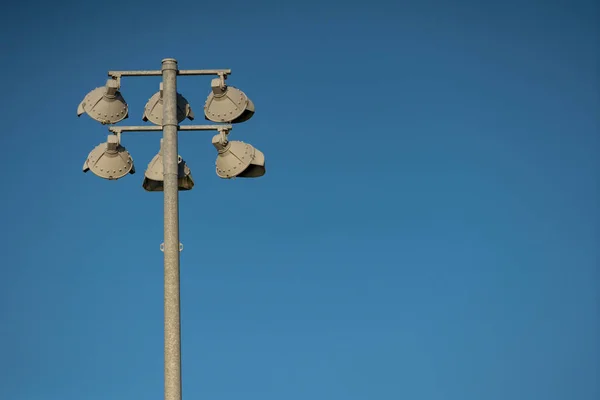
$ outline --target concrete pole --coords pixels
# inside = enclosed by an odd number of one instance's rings
[[[179,228],[178,199],[178,153],[177,88],[177,72],[178,68],[176,59],[164,59],[162,63],[163,93],[163,153],[164,175],[164,374],[164,400],[182,400],[181,385],[181,345],[180,322],[180,275]]]

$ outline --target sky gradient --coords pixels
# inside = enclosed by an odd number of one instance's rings
[[[261,179],[220,180],[215,173],[211,132],[181,132],[179,152],[191,168],[197,186],[180,196],[183,398],[219,400],[399,400],[596,400],[600,398],[599,128],[600,8],[596,0],[466,1],[273,2],[121,1],[54,1],[7,4],[0,16],[4,79],[2,149],[3,189],[0,198],[0,398],[15,400],[158,400],[163,398],[162,195],[142,190],[143,171],[159,147],[160,133],[126,133],[121,142],[132,154],[138,173],[113,182],[80,171],[88,152],[107,138],[108,129],[75,110],[87,92],[105,83],[107,70],[159,69],[162,58],[177,57],[181,69],[232,68],[228,83],[246,91],[256,106],[256,116],[233,129],[230,139],[247,141],[265,153],[268,173]],[[139,125],[146,100],[158,90],[160,78],[123,78],[122,88],[131,116],[120,125]],[[210,89],[210,77],[179,77],[178,86],[202,124],[202,105]]]

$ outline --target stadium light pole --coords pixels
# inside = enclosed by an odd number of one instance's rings
[[[177,130],[178,126],[177,113],[177,62],[173,59],[163,59],[162,64],[163,94],[163,137],[164,145],[163,149],[164,181],[164,372],[165,400],[181,400],[181,343],[180,320],[180,270],[178,188],[178,143]]]
[[[89,170],[102,178],[114,180],[135,172],[132,158],[120,143],[122,132],[153,131],[162,131],[163,135],[161,146],[163,182],[162,188],[154,191],[164,191],[164,243],[161,248],[164,254],[164,400],[182,400],[181,361],[180,271],[179,206],[179,190],[190,190],[191,186],[184,188],[180,186],[181,170],[180,165],[181,159],[178,154],[178,130],[215,130],[220,133],[213,138],[213,144],[219,152],[216,165],[217,175],[222,178],[245,177],[258,177],[264,174],[264,155],[248,144],[227,140],[227,136],[233,127],[229,124],[247,121],[254,113],[254,104],[238,89],[225,85],[225,79],[231,70],[179,70],[177,61],[170,57],[162,61],[161,71],[109,71],[110,79],[104,88],[98,88],[90,92],[78,107],[78,115],[85,113],[103,124],[114,124],[128,117],[128,107],[119,91],[121,76],[162,76],[161,92],[156,101],[162,102],[162,116],[154,116],[154,123],[161,126],[111,126],[108,130],[117,136],[111,136],[105,145],[100,145],[91,152],[84,166],[84,173]],[[184,118],[194,119],[189,104],[184,105],[187,111],[182,115],[179,102],[186,100],[177,93],[177,75],[219,75],[211,82],[212,91],[204,107],[206,120],[226,123],[217,125],[178,126]],[[148,112],[143,115],[145,121]]]

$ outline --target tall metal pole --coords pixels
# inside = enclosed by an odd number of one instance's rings
[[[179,228],[178,199],[178,148],[177,93],[177,60],[168,58],[162,61],[163,95],[163,154],[164,176],[164,369],[164,400],[181,400],[181,345],[180,322],[180,275]]]

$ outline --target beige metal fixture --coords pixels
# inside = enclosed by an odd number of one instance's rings
[[[144,110],[143,121],[149,121],[157,125],[162,125],[163,115],[163,85],[161,81],[159,91],[152,96],[147,103]],[[190,120],[194,120],[194,115],[188,102],[181,94],[177,93],[177,119],[178,123],[181,122],[187,118]]]
[[[225,85],[225,79],[222,75],[221,78],[212,79],[211,86],[212,90],[207,99],[204,107],[205,119],[216,122],[240,123],[248,120],[255,114],[255,108],[253,102],[240,90],[232,86]]]
[[[86,112],[90,117],[103,124],[114,124],[128,117],[128,107],[119,90],[120,85],[118,79],[109,79],[104,87],[97,88],[88,93],[78,107],[77,114],[79,116]]]
[[[237,177],[259,177],[265,174],[265,159],[263,153],[249,144],[238,141],[227,141],[227,135],[224,130],[223,132],[213,137],[212,142],[218,152],[216,163],[216,172],[219,177],[226,179]]]
[[[162,148],[163,141],[162,138],[159,152],[156,155],[150,162],[145,172],[145,177],[142,186],[146,191],[155,192],[159,192],[164,190],[164,176],[163,172],[164,168],[163,163]],[[178,190],[190,190],[193,188],[194,184],[190,169],[182,158],[178,155]]]
[[[85,161],[83,168],[83,172],[87,172],[91,170],[94,174],[102,178],[110,180],[116,180],[128,174],[134,174],[135,172],[132,158],[129,152],[120,144],[118,135],[109,135],[107,141],[99,145],[92,150]]]

